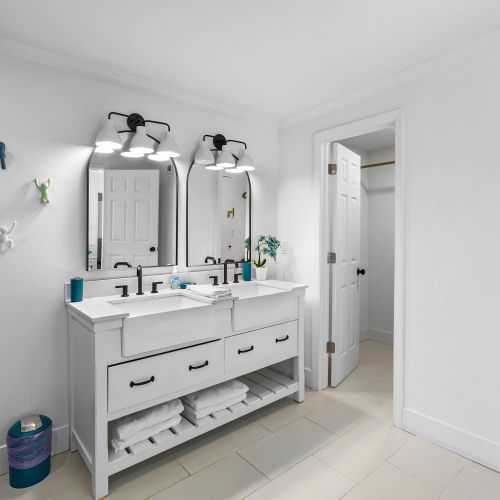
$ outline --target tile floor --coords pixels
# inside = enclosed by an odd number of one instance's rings
[[[299,405],[290,399],[281,401],[117,475],[110,482],[110,499],[135,500],[151,499],[199,500],[256,499],[267,500],[335,500],[341,498],[347,500],[500,500],[500,475],[449,451],[392,427],[392,348],[369,341],[362,343],[360,367],[336,389],[319,392],[307,392],[305,402]],[[53,458],[53,472],[44,482],[26,490],[15,490],[8,487],[8,475],[0,476],[0,499],[59,500],[90,499],[90,477],[78,454],[64,453]]]

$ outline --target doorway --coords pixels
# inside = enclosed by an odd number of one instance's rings
[[[331,303],[330,319],[331,340],[335,343],[337,358],[330,354],[329,385],[341,391],[352,389],[374,399],[392,400],[393,369],[394,297],[395,201],[395,127],[349,138],[332,144],[332,156],[337,167],[337,174],[330,177],[331,201],[332,247],[337,250],[336,266],[331,266]],[[343,200],[347,200],[350,209],[346,212]],[[350,170],[346,173],[341,172],[344,167]]]
[[[319,270],[320,285],[318,311],[315,327],[318,334],[315,338],[313,367],[318,390],[329,386],[332,379],[337,387],[344,379],[348,384],[350,373],[354,380],[364,376],[370,379],[374,378],[368,365],[377,357],[381,364],[372,367],[385,378],[385,388],[394,393],[394,424],[402,426],[404,371],[403,345],[404,337],[404,287],[403,166],[401,161],[402,112],[394,111],[317,133],[315,137],[316,184],[321,194],[318,239],[320,243]],[[341,177],[346,184],[346,171],[342,173],[342,167],[350,170],[349,189],[343,191],[338,181]],[[370,182],[372,178],[372,212],[369,208]],[[380,215],[384,213],[393,220],[381,223]],[[338,202],[343,196],[347,209],[343,211]],[[393,383],[389,379],[392,365],[394,369]],[[376,243],[368,247],[375,237]],[[391,356],[394,345],[394,362]],[[395,163],[378,165],[390,161]],[[373,284],[370,290],[370,276]]]

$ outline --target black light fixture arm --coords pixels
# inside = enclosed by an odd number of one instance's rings
[[[216,151],[217,150],[222,150],[222,146],[223,146],[230,142],[238,143],[244,145],[245,149],[247,149],[247,145],[246,142],[238,140],[231,139],[227,139],[221,134],[212,135],[210,134],[205,134],[203,137],[203,141],[205,141],[207,137],[211,138]]]
[[[136,113],[132,113],[128,115],[123,113],[111,111],[108,115],[108,120],[114,115],[123,117],[127,119],[127,124],[130,129],[120,131],[117,133],[128,132],[135,132],[138,125],[139,126],[145,126],[146,123],[151,123],[161,125],[165,125],[170,133],[171,129],[169,123],[153,120],[145,120],[140,114]],[[156,139],[148,134],[148,136],[158,142]]]

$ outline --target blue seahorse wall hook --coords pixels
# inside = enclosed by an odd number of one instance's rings
[[[6,148],[4,143],[2,142],[0,142],[0,158],[1,168],[5,170],[6,168],[6,160],[5,162],[6,154]]]

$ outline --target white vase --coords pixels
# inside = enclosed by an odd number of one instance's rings
[[[267,267],[255,267],[255,270],[256,280],[260,281],[268,279],[267,278]]]

